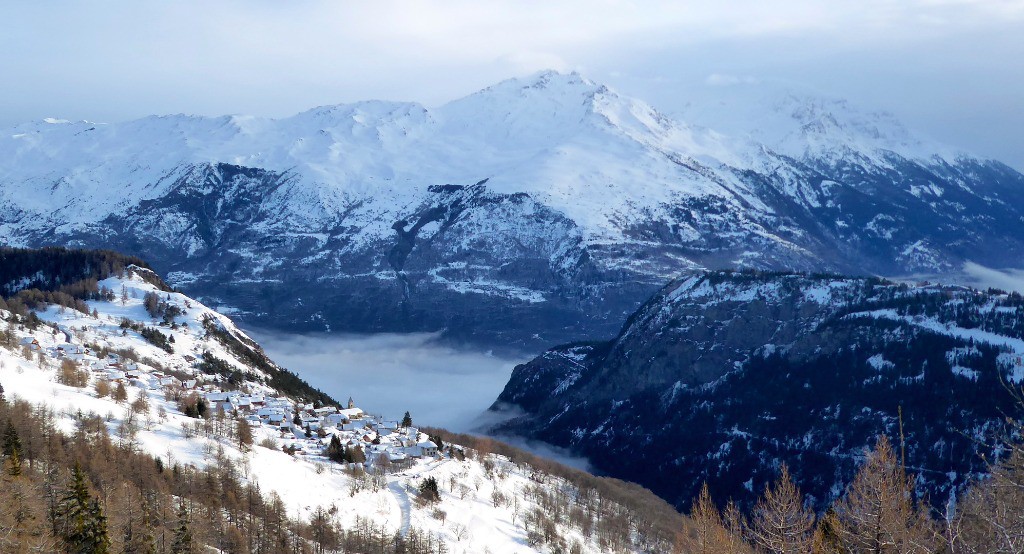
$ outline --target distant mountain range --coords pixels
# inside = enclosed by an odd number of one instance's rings
[[[844,102],[785,93],[741,101],[746,111],[727,104],[695,107],[688,113],[697,121],[727,120],[728,134],[681,122],[575,74],[545,73],[509,80],[434,109],[412,103],[368,102],[318,108],[287,118],[163,116],[116,124],[48,120],[20,125],[0,132],[0,236],[12,246],[62,245],[111,248],[146,258],[175,286],[251,324],[294,330],[371,331],[446,330],[450,337],[495,345],[540,347],[588,337],[613,336],[627,314],[670,279],[691,270],[745,267],[889,275],[956,273],[967,260],[991,267],[1019,266],[1024,258],[1024,175],[996,161],[977,158],[922,139],[887,115],[859,111]],[[750,132],[738,132],[750,112]]]

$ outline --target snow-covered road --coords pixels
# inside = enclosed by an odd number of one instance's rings
[[[397,480],[388,482],[388,488],[396,498],[401,510],[401,519],[400,532],[403,537],[407,535],[411,525],[411,499],[405,487],[404,482]]]

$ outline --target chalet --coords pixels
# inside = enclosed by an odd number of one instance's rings
[[[125,380],[127,377],[126,373],[117,369],[111,369],[108,367],[106,374],[106,379],[110,381],[118,381]]]
[[[219,402],[227,402],[229,397],[229,393],[217,391],[218,392],[210,392],[206,394],[206,398],[208,402],[212,403]]]
[[[181,381],[175,377],[171,376],[166,376],[158,378],[159,385],[164,386],[181,387]]]
[[[239,397],[233,397],[229,400],[234,410],[243,411],[248,411],[252,408],[252,404],[250,398],[241,396]]]
[[[265,416],[260,416],[261,418],[265,418],[268,423],[276,425],[280,425],[287,422],[287,418],[285,412],[273,412],[275,413],[270,413]]]
[[[423,456],[428,457],[433,457],[437,456],[438,450],[438,446],[433,442],[429,440],[425,440],[418,443],[417,445],[421,450]]]
[[[339,413],[343,415],[348,419],[352,420],[363,419],[364,413],[360,408],[351,407],[347,409],[340,410]]]
[[[37,351],[41,349],[41,347],[37,339],[30,337],[26,337],[21,340],[20,343],[23,346],[27,347],[33,351]]]
[[[86,349],[80,345],[73,344],[69,342],[67,343],[61,344],[56,347],[58,356],[78,355],[82,355],[86,354]]]
[[[358,430],[366,428],[367,424],[366,420],[352,420],[347,423],[342,423],[342,429],[347,431],[351,431]]]
[[[343,425],[347,420],[343,414],[337,413],[332,413],[324,417],[323,420],[325,425],[339,427]]]
[[[70,353],[66,352],[63,356],[64,358],[80,363],[86,362],[87,355],[84,353],[76,353],[72,352]]]

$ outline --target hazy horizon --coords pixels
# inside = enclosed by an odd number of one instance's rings
[[[553,3],[494,1],[340,3],[323,0],[282,4],[264,1],[150,3],[116,0],[102,10],[87,4],[68,4],[57,10],[40,3],[7,3],[8,32],[0,37],[0,66],[6,85],[0,95],[0,127],[45,118],[118,122],[154,114],[287,116],[313,107],[371,99],[414,101],[433,107],[506,79],[543,69],[574,70],[678,118],[694,92],[710,84],[783,82],[845,98],[862,107],[889,110],[911,127],[941,142],[1024,169],[1020,130],[1024,125],[1024,40],[1024,2],[1017,0],[913,0],[899,3],[877,0],[847,5],[798,0],[769,3],[746,1],[721,6],[697,2],[570,1]]]

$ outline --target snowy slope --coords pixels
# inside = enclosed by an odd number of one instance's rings
[[[287,426],[297,412],[315,427],[318,423],[301,403],[258,381],[262,373],[205,330],[211,318],[224,331],[246,339],[230,320],[182,294],[165,292],[138,276],[145,271],[134,267],[124,278],[113,277],[99,283],[117,294],[114,301],[89,301],[90,314],[53,307],[36,313],[47,324],[34,331],[12,323],[16,346],[9,348],[0,345],[0,381],[9,400],[19,398],[55,411],[59,430],[74,434],[80,415],[98,414],[105,417],[111,436],[162,459],[166,465],[189,464],[202,467],[213,462],[214,454],[230,458],[246,481],[257,483],[262,491],[279,495],[291,516],[306,520],[318,506],[326,508],[343,527],[353,527],[361,517],[392,532],[406,533],[415,528],[444,542],[451,553],[525,553],[546,551],[543,546],[528,542],[529,513],[537,507],[536,490],[574,490],[572,485],[496,454],[485,454],[461,460],[445,455],[416,459],[400,471],[387,474],[374,484],[322,456],[322,441],[293,427],[287,432],[252,412],[248,417],[256,444],[249,450],[240,450],[236,441],[218,431],[217,417],[204,422],[184,415],[170,394],[200,394],[213,401],[231,390],[224,376],[204,374],[195,361],[215,356],[246,374],[240,390],[230,393],[245,401],[258,399],[269,410],[280,410]],[[145,294],[156,293],[168,304],[183,311],[173,319],[174,326],[156,323],[143,306]],[[64,359],[75,359],[89,372],[89,385],[83,388],[58,383],[59,366]],[[137,332],[121,325],[125,320],[153,327],[173,340],[171,353],[143,339]],[[563,524],[558,530],[567,545],[578,543],[583,552],[602,552],[597,540]],[[441,502],[421,508],[415,501],[419,484],[430,476],[440,483]],[[127,403],[99,395],[94,386],[101,381],[126,384]],[[139,397],[145,398],[149,406],[142,411],[128,406]],[[199,382],[156,382],[186,375]],[[298,448],[300,453],[292,456],[282,451],[283,445]],[[138,428],[131,436],[123,429],[132,420]],[[100,357],[104,351],[121,352],[121,358]],[[362,416],[368,427],[379,419]],[[0,309],[0,318],[9,319],[12,314]],[[342,430],[324,425],[329,435]],[[357,417],[359,409],[342,412]],[[436,509],[445,513],[438,519]]]
[[[1024,176],[997,162],[978,159],[918,137],[888,115],[860,111],[841,101],[786,93],[731,100],[723,95],[692,110],[690,125],[578,75],[545,72],[504,82],[436,108],[407,103],[372,101],[316,108],[287,118],[163,116],[116,124],[46,120],[0,131],[0,233],[10,244],[112,247],[150,259],[174,284],[213,303],[233,305],[249,321],[270,325],[357,331],[440,330],[471,340],[542,344],[614,331],[622,317],[666,280],[693,268],[754,267],[884,274],[953,273],[969,260],[993,268],[1017,264],[1024,247],[1017,229],[1024,216]]]

